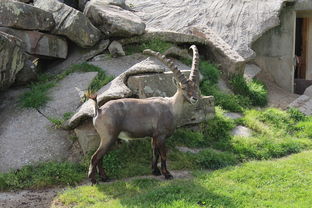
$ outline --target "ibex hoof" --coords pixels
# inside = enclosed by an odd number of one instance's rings
[[[93,178],[91,180],[92,186],[98,184],[97,180]]]
[[[168,175],[165,175],[165,179],[168,180],[172,180],[173,178],[174,177],[170,174],[166,174]]]
[[[160,176],[161,175],[161,171],[157,168],[158,169],[154,169],[152,172],[153,175],[156,176]]]

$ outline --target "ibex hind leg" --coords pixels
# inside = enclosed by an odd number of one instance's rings
[[[114,137],[106,134],[104,137],[103,134],[99,134],[101,135],[101,140],[100,145],[97,150],[93,155],[90,162],[88,177],[89,177],[93,185],[94,184],[96,183],[96,168],[98,167],[101,178],[103,181],[103,178],[106,182],[108,179],[103,168],[102,167],[101,161],[103,157],[107,152],[108,151],[110,146],[114,143],[115,139]]]
[[[159,150],[157,146],[157,140],[156,138],[152,138],[152,148],[153,152],[152,165],[152,174],[156,176],[157,176],[161,175],[161,172],[157,165],[158,164],[159,154],[160,156]]]

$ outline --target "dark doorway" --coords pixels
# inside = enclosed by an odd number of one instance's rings
[[[296,26],[295,47],[295,62],[296,60],[294,79],[294,92],[297,94],[303,94],[305,90],[308,86],[312,85],[312,80],[306,80],[307,64],[307,55],[308,33],[308,18],[297,18],[296,21]]]

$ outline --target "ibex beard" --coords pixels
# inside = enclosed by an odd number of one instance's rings
[[[148,49],[142,53],[154,56],[164,63],[172,72],[176,82],[177,90],[173,97],[156,97],[141,99],[128,98],[109,101],[99,108],[97,102],[96,96],[90,97],[93,101],[94,105],[94,113],[93,124],[100,137],[100,145],[93,155],[91,159],[88,176],[91,180],[92,184],[96,183],[96,174],[98,168],[100,179],[107,182],[108,178],[102,165],[102,158],[108,151],[111,145],[113,145],[119,137],[124,136],[131,138],[135,138],[152,137],[152,143],[153,154],[152,165],[152,171],[153,175],[164,175],[166,179],[172,179],[173,177],[167,169],[166,160],[166,151],[165,140],[173,134],[176,128],[178,119],[179,119],[183,109],[183,105],[186,101],[194,105],[200,97],[199,86],[199,73],[198,69],[199,59],[198,51],[195,45],[191,45],[193,52],[193,61],[190,75],[188,79],[178,69],[172,61],[159,53]],[[161,170],[157,167],[159,156],[161,160]]]

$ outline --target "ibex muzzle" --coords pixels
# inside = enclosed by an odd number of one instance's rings
[[[128,98],[109,101],[99,108],[97,104],[96,97],[93,97],[95,115],[93,119],[93,124],[101,139],[99,147],[92,157],[88,175],[94,185],[96,182],[95,175],[98,167],[100,177],[102,181],[107,181],[108,179],[102,166],[102,157],[106,154],[110,147],[121,135],[133,138],[152,137],[153,156],[152,165],[152,173],[155,175],[164,175],[166,179],[174,178],[167,169],[166,164],[166,154],[165,139],[171,136],[176,128],[177,122],[183,110],[183,103],[186,101],[190,103],[195,104],[200,97],[199,86],[199,73],[198,69],[199,59],[198,51],[195,45],[191,46],[193,52],[193,60],[190,77],[187,79],[174,64],[171,60],[167,59],[165,56],[151,50],[144,50],[144,54],[155,56],[167,66],[172,71],[176,81],[177,91],[173,97],[155,97],[144,99],[138,99]],[[161,159],[161,170],[157,166],[159,156]]]

